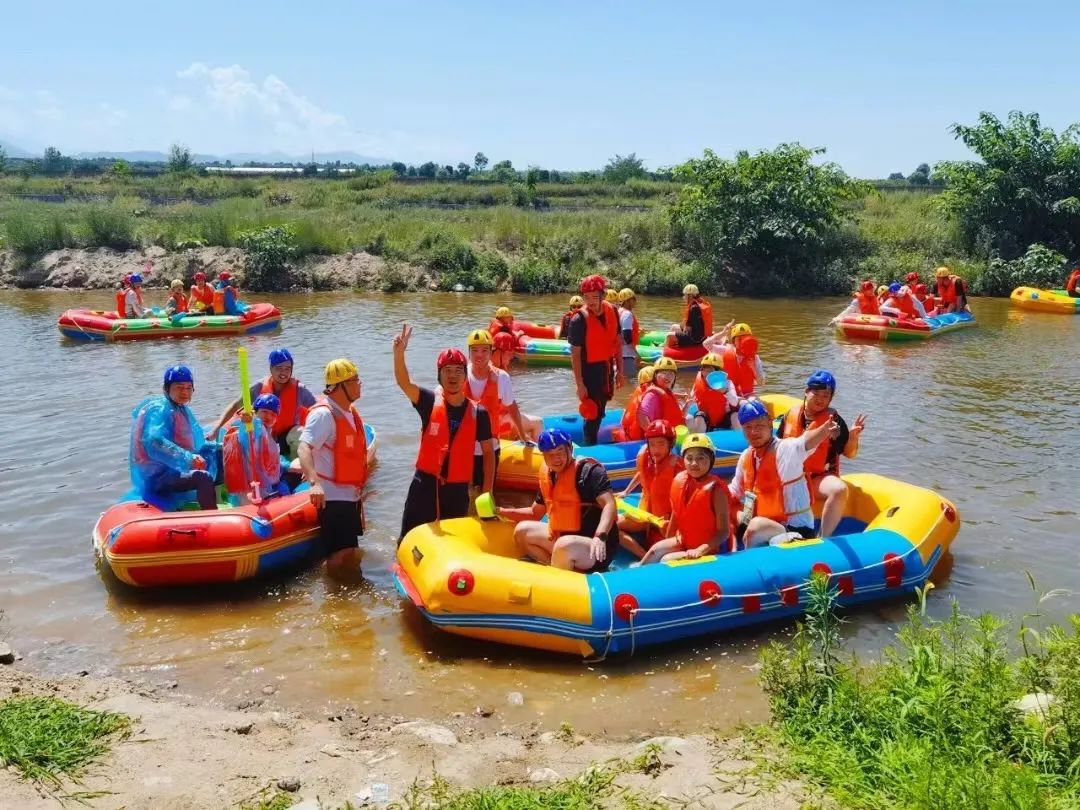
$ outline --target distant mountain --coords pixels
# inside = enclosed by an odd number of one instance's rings
[[[34,157],[34,155],[26,150],[12,143],[0,139],[0,146],[8,157],[17,158],[27,158]]]
[[[262,164],[289,163],[304,164],[311,161],[311,154],[301,155],[293,155],[282,152],[268,153],[231,153],[223,155],[193,154],[193,160],[200,164],[230,161],[237,166],[250,162]],[[80,159],[121,159],[130,162],[139,162],[162,163],[168,161],[168,154],[158,151],[118,151],[98,151],[77,153],[74,157]],[[391,163],[387,159],[361,155],[350,151],[315,152],[315,162],[320,163],[339,161],[345,163],[383,165]],[[14,156],[25,156],[16,154],[9,150],[8,154]]]

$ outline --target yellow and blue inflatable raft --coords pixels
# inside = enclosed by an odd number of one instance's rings
[[[879,600],[910,592],[925,583],[953,540],[961,524],[953,503],[928,490],[873,474],[844,475],[850,490],[846,513],[836,536],[629,569],[624,551],[608,572],[585,575],[517,559],[511,522],[462,518],[424,525],[409,532],[399,545],[394,572],[395,587],[436,627],[468,637],[588,657],[625,653],[686,638],[709,635],[762,622],[803,614],[809,580],[814,572],[826,573],[835,582],[842,606]]]

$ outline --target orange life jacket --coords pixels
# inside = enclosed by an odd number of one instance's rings
[[[124,301],[123,312],[126,318],[126,312],[127,308],[126,301],[126,293],[129,291],[134,291],[139,308],[144,308],[142,290],[132,287],[124,291],[125,296]],[[135,317],[141,317],[140,315]]]
[[[226,291],[224,287],[220,288],[215,287],[213,291],[213,304],[214,314],[221,315],[227,314],[226,299]]]
[[[742,457],[740,463],[742,471],[744,491],[753,491],[756,496],[755,515],[767,518],[785,526],[793,515],[787,513],[784,501],[784,493],[787,487],[799,484],[806,486],[806,476],[802,475],[789,481],[781,481],[776,462],[775,448],[778,440],[774,439],[763,455],[759,456],[755,449],[749,448]]]
[[[725,373],[734,384],[738,395],[744,397],[753,394],[755,386],[755,366],[753,358],[744,358],[740,361],[738,353],[733,344],[728,344],[724,349],[722,358]]]
[[[511,325],[505,324],[497,319],[493,319],[488,328],[489,333],[493,336],[503,332],[512,335],[514,331]]]
[[[693,302],[684,305],[682,320],[684,331],[689,331],[689,316],[692,306],[698,306],[700,310],[704,324],[704,333],[707,338],[713,331],[713,316],[711,303],[703,297],[697,297]]]
[[[263,425],[254,426],[250,432],[244,423],[237,419],[228,425],[222,443],[222,459],[225,489],[232,494],[247,493],[252,482],[258,482],[264,494],[269,494],[277,485],[281,473],[279,448],[268,430]]]
[[[638,321],[632,310],[625,310],[631,314],[631,341],[629,345],[633,347],[637,346],[640,340],[641,331],[639,322]],[[619,308],[620,318],[621,321],[621,312],[623,308]]]
[[[619,337],[618,314],[614,306],[606,301],[602,301],[601,305],[605,323],[601,324],[599,317],[586,307],[582,309],[585,319],[585,363],[608,363],[621,353],[621,341]]]
[[[919,318],[918,313],[909,295],[902,297],[890,297],[884,304],[884,306],[898,310],[902,315],[912,319]]]
[[[451,442],[449,417],[445,401],[441,393],[436,393],[434,404],[427,428],[421,435],[416,465],[416,469],[436,477],[443,483],[468,483],[472,481],[477,427],[477,406],[467,399],[463,418]],[[442,478],[443,463],[448,459],[446,479]]]
[[[116,292],[115,296],[116,310],[119,317],[124,319],[126,316],[126,296],[127,288],[122,288]]]
[[[190,287],[190,296],[192,300],[192,305],[194,309],[200,309],[196,304],[202,304],[202,308],[211,308],[214,304],[214,290],[212,286],[206,284],[201,288],[197,285]]]
[[[1067,294],[1075,294],[1080,284],[1080,267],[1071,273],[1067,281],[1065,289]]]
[[[505,409],[499,394],[498,371],[492,367],[483,390],[479,398],[472,397],[472,384],[467,382],[465,391],[471,401],[484,407],[490,416],[492,430],[495,435],[499,435]]]
[[[538,479],[541,493],[547,510],[549,534],[553,537],[581,532],[583,511],[593,505],[583,503],[577,488],[578,467],[590,459],[572,458],[566,468],[558,474],[554,483],[546,463],[541,463]]]
[[[860,313],[866,315],[876,315],[880,314],[880,303],[878,298],[874,292],[860,292],[854,297],[858,304]]]
[[[808,427],[804,427],[803,406],[791,410],[785,415],[782,434],[785,438],[789,437],[796,438],[802,436],[807,430],[822,426],[838,413],[832,408],[828,408],[813,419]],[[820,443],[804,462],[804,472],[809,476],[819,476],[827,474],[840,475],[839,458],[835,459],[833,469],[828,465],[831,445],[831,440],[826,439]],[[814,496],[814,487],[811,487],[811,495]]]
[[[170,298],[175,304],[175,313],[184,312],[188,311],[188,302],[186,297],[181,293],[171,293]]]
[[[657,394],[661,397],[662,408],[661,413],[657,418],[667,420],[674,427],[684,424],[684,419],[681,408],[676,397],[672,392],[654,384],[648,388],[646,392],[651,391]],[[642,397],[644,400],[645,393]]]
[[[947,279],[938,279],[937,291],[937,295],[940,300],[940,304],[942,308],[958,304],[958,295],[957,282],[960,281],[958,276],[949,276]]]
[[[699,411],[704,414],[709,425],[718,425],[724,420],[731,409],[727,400],[725,390],[715,391],[707,384],[705,371],[699,371],[693,385],[692,394],[693,401],[697,404]]]
[[[309,413],[322,409],[328,409],[333,416],[335,424],[334,459],[334,472],[332,476],[319,476],[338,484],[364,487],[368,478],[368,468],[366,434],[363,421],[359,413],[351,405],[349,416],[344,416],[323,397],[309,409]],[[470,462],[472,445],[470,443]]]
[[[298,379],[292,377],[280,392],[275,391],[272,377],[267,376],[263,381],[259,394],[275,394],[280,399],[280,409],[272,428],[272,434],[276,437],[288,432],[293,427],[304,424],[306,420],[308,409],[303,407],[298,407],[298,392],[300,383]]]
[[[644,394],[651,386],[650,384],[642,384],[637,386],[631,394],[623,415],[621,422],[625,441],[640,440],[644,438],[643,428],[639,425],[638,416],[641,400]]]
[[[681,458],[672,452],[658,464],[652,459],[647,443],[639,450],[636,460],[636,468],[642,482],[642,494],[640,505],[642,509],[652,514],[667,519],[672,512],[671,495],[672,483],[677,472],[681,471],[683,467]]]
[[[691,549],[709,543],[717,532],[717,516],[713,508],[713,494],[718,487],[723,498],[730,502],[728,487],[719,477],[710,473],[700,479],[693,479],[686,470],[675,475],[671,488],[670,503],[683,549]],[[734,533],[729,519],[728,542],[719,548],[718,554],[735,550]]]

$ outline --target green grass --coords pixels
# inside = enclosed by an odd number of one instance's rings
[[[12,698],[0,703],[0,762],[13,767],[26,779],[59,785],[62,777],[77,778],[89,764],[108,750],[111,742],[129,732],[131,720],[123,715],[86,709],[56,698],[46,697]]]
[[[782,767],[821,786],[844,806],[856,808],[949,808],[955,810],[1006,808],[1074,808],[1080,805],[1080,617],[1074,617],[1071,632],[1055,627],[1040,635],[1029,629],[1022,631],[1028,643],[1020,659],[1009,656],[1005,622],[990,616],[968,617],[955,608],[947,620],[930,620],[915,608],[878,665],[864,668],[840,649],[833,587],[818,578],[805,624],[789,647],[773,643],[762,657],[762,683],[769,697],[774,719],[770,738],[781,746]],[[1023,718],[1013,705],[1020,696],[1035,690],[1047,690],[1058,696],[1045,719]]]
[[[282,791],[273,791],[267,789],[264,794],[250,800],[240,803],[239,810],[286,810],[298,801],[295,795]]]

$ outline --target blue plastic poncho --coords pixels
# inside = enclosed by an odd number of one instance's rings
[[[162,480],[174,474],[185,474],[192,471],[194,456],[199,455],[207,462],[207,472],[216,479],[217,469],[215,446],[205,442],[203,431],[190,406],[177,405],[163,395],[145,400],[133,409],[129,461],[132,484],[143,500],[168,510],[179,508],[184,502],[192,499],[193,493],[170,493],[159,490]]]
[[[242,494],[248,492],[250,484],[257,481],[263,498],[281,491],[282,461],[279,447],[270,430],[257,418],[253,419],[251,433],[240,419],[236,417],[220,433],[226,489],[232,494]],[[286,488],[282,494],[288,494]]]

